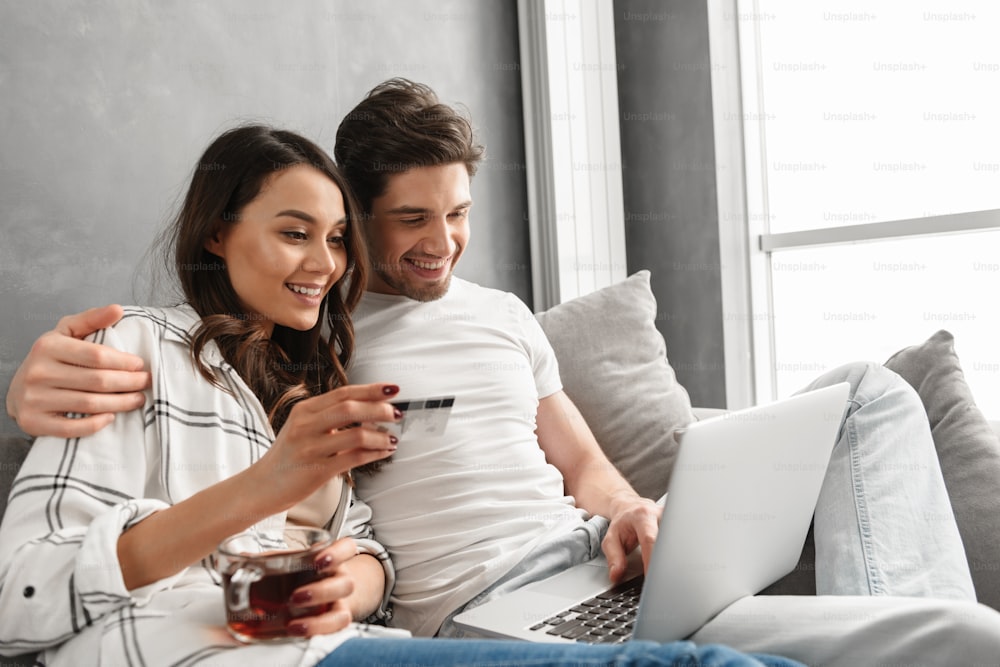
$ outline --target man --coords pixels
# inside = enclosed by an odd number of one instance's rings
[[[358,475],[358,494],[372,506],[375,532],[393,556],[397,576],[394,623],[421,635],[458,635],[450,619],[456,612],[605,551],[613,580],[623,572],[625,555],[639,544],[647,558],[658,530],[659,508],[637,495],[610,465],[572,402],[562,393],[553,352],[527,308],[514,297],[452,277],[453,271],[470,239],[471,181],[482,154],[467,120],[437,100],[430,88],[394,79],[376,88],[347,116],[338,130],[335,154],[369,216],[365,223],[375,271],[355,318],[358,352],[349,370],[352,382],[393,381],[410,398],[456,396],[445,437],[404,437],[393,461],[375,473]],[[921,405],[908,385],[880,367],[854,365],[827,375],[813,386],[848,380],[852,386],[851,402],[816,513],[817,591],[841,597],[743,598],[704,626],[692,639],[787,655],[811,664],[922,664],[995,662],[1000,646],[1000,614],[976,604],[964,552],[952,516]],[[12,382],[7,409],[28,432],[70,435],[98,429],[118,412],[141,404],[136,394],[148,379],[128,357],[75,340],[116,317],[114,310],[99,310],[62,320],[56,331],[42,336]],[[79,411],[93,416],[70,422],[59,415]],[[111,393],[89,395],[94,386]]]

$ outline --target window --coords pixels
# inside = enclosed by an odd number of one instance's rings
[[[790,394],[826,369],[857,358],[882,361],[899,348],[921,342],[939,329],[949,329],[977,403],[989,417],[1000,417],[1000,103],[1000,6],[992,2],[869,2],[803,3],[790,0],[737,1],[729,20],[738,27],[742,89],[740,118],[745,147],[746,211],[751,286],[750,311],[741,316],[753,334],[754,384],[758,401]]]
[[[624,218],[617,102],[617,86],[612,3],[598,0],[519,0],[518,12],[524,110],[528,194],[535,310],[542,310],[626,278]]]

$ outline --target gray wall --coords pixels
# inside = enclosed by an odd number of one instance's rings
[[[658,328],[666,338],[669,359],[696,406],[725,407],[725,386],[719,242],[706,3],[683,0],[615,0],[614,4],[622,148],[628,270],[651,269],[653,290],[658,302]]]
[[[465,103],[488,147],[488,160],[474,182],[473,241],[456,273],[473,281],[513,291],[530,303],[530,282],[516,10],[516,0],[380,0],[277,3],[272,0],[109,0],[87,3],[58,0],[8,0],[0,4],[0,308],[0,387],[5,388],[32,341],[62,315],[105,303],[146,301],[132,290],[135,273],[143,274],[148,244],[182,195],[194,163],[213,136],[236,121],[259,120],[298,130],[332,150],[338,120],[375,84],[393,76],[405,76],[432,85],[444,101]]]

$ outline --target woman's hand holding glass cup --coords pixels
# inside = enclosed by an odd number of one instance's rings
[[[329,532],[321,528],[290,526],[285,530],[284,543],[276,543],[253,531],[240,533],[224,540],[214,555],[216,569],[222,577],[228,630],[238,640],[249,643],[273,641],[286,641],[295,637],[335,632],[344,628],[353,620],[345,599],[354,591],[354,582],[348,574],[340,570],[340,566],[356,554],[356,545],[350,537],[335,541]]]

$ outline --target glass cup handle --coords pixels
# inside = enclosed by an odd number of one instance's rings
[[[249,596],[249,592],[251,584],[262,579],[264,572],[259,568],[252,566],[245,566],[238,569],[231,575],[228,596],[228,606],[231,611],[242,611],[250,607]]]

